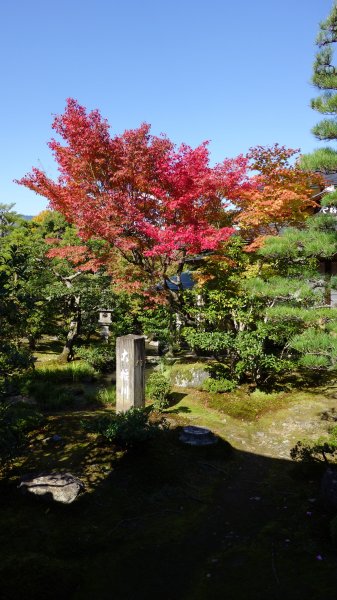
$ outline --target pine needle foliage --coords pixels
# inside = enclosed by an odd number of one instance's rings
[[[337,238],[335,228],[337,223],[335,217],[328,215],[317,215],[307,220],[306,227],[302,229],[292,228],[286,229],[280,236],[267,238],[264,245],[259,252],[261,256],[280,259],[292,259],[298,262],[307,263],[309,258],[322,257],[328,258],[334,256],[337,252]]]
[[[301,155],[299,162],[299,166],[306,171],[321,171],[326,173],[331,172],[337,171],[337,151],[333,149],[328,147],[318,148],[309,154],[305,154]]]
[[[318,36],[316,42],[318,48],[313,67],[312,83],[323,92],[311,101],[312,108],[320,113],[329,117],[322,120],[313,127],[312,132],[317,139],[322,140],[337,140],[337,69],[334,63],[334,45],[337,41],[337,2],[335,1],[330,13],[325,21],[321,22]],[[300,166],[305,170],[318,170],[324,172],[328,172],[332,170],[336,171],[336,153],[325,148],[321,150],[317,150],[311,155],[304,155],[300,161]]]
[[[291,306],[289,304],[285,305],[281,305],[270,307],[265,311],[269,320],[276,320],[285,319],[302,322],[304,325],[311,326],[323,327],[327,328],[331,322],[332,325],[337,319],[337,308],[322,308],[312,307],[308,309],[300,307]]]
[[[306,281],[302,281],[297,278],[292,279],[274,276],[267,281],[265,281],[261,278],[256,278],[248,280],[245,284],[245,288],[253,296],[264,298],[276,299],[280,301],[292,300],[295,302],[304,302],[309,300],[313,301],[317,296],[311,287]]]
[[[309,328],[302,333],[295,336],[290,342],[289,346],[293,349],[302,354],[299,363],[302,366],[320,369],[323,368],[335,367],[337,360],[337,337],[328,333],[323,331],[319,331]]]

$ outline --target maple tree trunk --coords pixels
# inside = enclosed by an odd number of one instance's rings
[[[58,362],[70,362],[74,355],[74,350],[73,352],[74,345],[80,333],[81,317],[80,300],[80,296],[73,297],[73,302],[74,314],[70,324],[69,330],[67,336],[66,342],[61,353],[58,358]]]
[[[170,315],[169,320],[169,327],[168,348],[168,352],[169,356],[173,356],[174,354],[175,338],[175,313],[172,305],[170,302],[169,311]]]
[[[27,335],[28,339],[29,349],[33,351],[36,350],[36,338],[32,335]]]

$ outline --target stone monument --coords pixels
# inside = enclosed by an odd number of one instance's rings
[[[142,336],[129,334],[129,335],[118,337],[116,341],[116,413],[125,412],[131,408],[143,408],[145,405],[145,338]]]

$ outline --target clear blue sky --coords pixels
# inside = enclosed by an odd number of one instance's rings
[[[2,0],[0,9],[1,79],[0,112],[1,149],[0,154],[0,203],[15,203],[15,209],[22,214],[36,214],[47,206],[45,200],[13,182],[35,166],[42,166],[51,177],[56,175],[55,164],[46,144],[51,136],[52,114],[63,113],[66,97],[73,97],[89,109],[98,108],[110,122],[112,133],[120,133],[145,121],[152,125],[153,134],[165,133],[177,144],[184,142],[194,146],[209,139],[212,162],[235,156],[255,145],[269,145],[275,142],[309,152],[319,145],[309,131],[320,116],[309,108],[310,99],[317,94],[310,81],[316,48],[314,43],[320,22],[330,14],[333,0],[94,0]]]

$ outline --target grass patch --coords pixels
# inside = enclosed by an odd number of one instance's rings
[[[46,381],[49,383],[71,383],[84,381],[88,382],[94,380],[97,375],[97,373],[93,367],[84,361],[75,361],[67,364],[57,363],[38,365],[31,378],[35,381]]]
[[[33,399],[45,410],[62,410],[72,408],[82,408],[93,403],[97,402],[96,396],[97,392],[97,373],[91,366],[82,361],[78,361],[68,364],[53,363],[39,365],[36,369],[25,374],[18,379],[18,385],[20,393]]]
[[[208,407],[237,419],[252,421],[269,412],[284,408],[288,403],[293,401],[291,394],[287,394],[282,392],[278,393],[267,393],[257,390],[250,394],[244,391],[239,390],[229,394],[209,394],[205,402]]]
[[[100,403],[104,405],[113,406],[115,406],[116,402],[116,386],[114,385],[110,385],[106,387],[104,387],[99,389],[96,396],[96,400]]]

